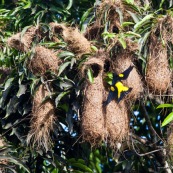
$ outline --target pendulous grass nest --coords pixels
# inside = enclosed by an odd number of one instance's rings
[[[167,56],[167,45],[163,46],[161,40],[158,39],[155,34],[151,34],[150,38],[149,55],[147,65],[146,76],[146,80],[148,87],[150,91],[151,92],[155,94],[162,94],[166,92],[168,88],[171,81],[171,73],[169,68],[169,64]]]
[[[64,24],[52,23],[50,23],[50,25],[54,34],[57,35],[61,35],[64,40],[68,45],[69,50],[75,53],[77,55],[78,59],[82,54],[89,53],[91,52],[91,46],[89,41],[85,38],[83,34],[81,34],[77,28],[68,27]]]
[[[29,28],[28,28],[26,32],[23,35],[21,32],[14,35],[8,39],[7,44],[11,47],[23,52],[26,52],[31,48],[32,44],[33,41],[35,37],[40,37],[41,39],[41,34],[39,30],[39,28],[33,26]]]
[[[52,144],[51,135],[51,131],[52,133],[55,127],[55,122],[56,118],[54,109],[54,105],[49,100],[45,102],[43,102],[43,100],[47,95],[48,97],[49,93],[46,89],[46,88],[43,84],[41,85],[40,85],[34,96],[33,100],[32,115],[31,121],[30,124],[30,130],[27,136],[27,144],[33,146],[34,146],[39,149],[43,149],[46,151],[47,151],[51,148]]]
[[[93,146],[100,144],[104,138],[105,131],[104,122],[104,118],[102,106],[103,96],[103,89],[104,89],[102,76],[103,74],[103,69],[104,65],[103,61],[94,57],[91,57],[84,65],[83,70],[87,70],[87,68],[91,68],[92,71],[93,69],[94,75],[94,81],[95,82],[91,83],[87,80],[85,84],[84,91],[83,105],[82,114],[82,124],[81,122],[83,140],[88,142]]]
[[[48,71],[54,71],[52,72],[57,73],[59,65],[61,64],[61,60],[59,59],[58,59],[57,55],[58,53],[53,50],[48,49],[42,46],[36,46],[34,49],[34,55],[33,57],[29,59],[28,64],[28,69],[35,75],[42,75]]]

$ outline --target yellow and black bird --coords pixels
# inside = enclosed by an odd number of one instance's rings
[[[126,86],[125,87],[121,81],[122,80],[126,80],[128,77],[133,68],[133,66],[129,66],[129,68],[124,71],[124,72],[117,75],[116,73],[113,73],[113,79],[111,87],[110,85],[110,90],[106,101],[102,104],[105,106],[106,106],[114,99],[119,103],[127,94],[131,92],[132,88],[130,88]]]

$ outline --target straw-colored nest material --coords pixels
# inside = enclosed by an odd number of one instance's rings
[[[31,122],[30,131],[27,137],[27,144],[29,144],[32,146],[36,146],[37,148],[41,148],[47,151],[47,150],[51,148],[52,143],[50,133],[53,132],[54,127],[56,118],[55,117],[55,113],[53,104],[49,101],[42,103],[43,99],[47,96],[49,95],[49,94],[44,85],[40,85],[34,96],[33,100],[32,117]]]
[[[7,145],[3,138],[1,136],[0,138],[0,147],[3,147]],[[8,160],[4,159],[0,159],[0,165],[2,164],[3,165],[9,165]],[[0,166],[0,172],[1,173],[5,173],[5,168],[4,168]]]
[[[83,106],[82,115],[82,122],[81,127],[82,125],[82,130],[83,140],[89,142],[92,146],[99,145],[99,144],[104,138],[105,133],[104,120],[103,110],[102,106],[103,102],[103,93],[104,89],[102,77],[103,70],[104,64],[102,60],[95,58],[91,58],[85,63],[85,67],[87,70],[87,66],[91,66],[90,67],[94,72],[94,83],[91,84],[88,80],[86,83],[84,94]]]
[[[51,23],[50,24],[50,25],[52,29],[52,31],[56,34],[61,34],[65,42],[67,42],[68,46],[70,50],[71,51],[79,55],[87,53],[89,53],[91,50],[90,42],[85,38],[83,34],[81,34],[77,28],[68,27],[63,24]]]
[[[169,127],[167,132],[167,136],[168,150],[168,154],[171,160],[172,163],[173,159],[173,123],[171,123]]]
[[[171,81],[171,74],[167,57],[167,48],[162,45],[161,41],[160,41],[155,37],[157,36],[153,36],[151,39],[151,41],[149,49],[149,58],[147,63],[146,80],[148,86],[150,90],[154,93],[162,94],[162,93],[166,92],[168,88]]]
[[[57,52],[55,52],[52,50],[46,48],[42,46],[36,46],[34,52],[34,56],[30,59],[28,63],[28,67],[33,73],[33,74],[37,75],[41,75],[45,73],[47,71],[52,71],[56,73],[61,62],[61,61],[57,56]]]
[[[126,99],[134,100],[138,98],[143,91],[143,84],[140,76],[136,68],[133,63],[132,59],[134,55],[128,52],[124,52],[126,53],[119,54],[114,62],[114,64],[115,72],[119,74],[120,73],[124,72],[130,65],[134,66],[133,70],[130,73],[127,79],[122,81],[122,83],[126,86],[133,88],[131,92],[126,96]]]
[[[36,35],[38,38],[39,33],[39,29],[35,27],[30,27],[22,36],[21,33],[18,33],[14,35],[8,39],[8,42],[7,42],[10,47],[14,48],[23,52],[27,52],[30,48],[33,40]]]
[[[167,42],[172,42],[173,44],[173,17],[172,17],[168,15],[164,16],[166,17],[158,18],[157,24],[155,28],[155,32],[159,32],[158,33],[160,32],[162,38],[167,45]]]
[[[125,101],[123,101],[118,104],[117,104],[115,100],[112,100],[106,107],[106,115],[105,117],[107,133],[106,136],[107,140],[111,147],[116,147],[117,145],[117,143],[121,143],[123,139],[127,139],[128,138],[129,128],[129,121],[127,108],[124,102]]]
[[[98,18],[102,18],[103,21],[106,13],[107,13],[107,20],[109,21],[110,25],[108,30],[110,31],[108,32],[119,33],[119,30],[122,30],[122,26],[121,25],[123,19],[123,22],[128,21],[132,21],[132,17],[130,15],[127,11],[128,6],[124,6],[122,0],[115,0],[117,1],[111,0],[103,0],[98,9],[97,15],[99,13]],[[118,12],[120,10],[122,14],[122,16],[120,16]]]
[[[85,33],[84,34],[85,37],[89,40],[97,40],[101,39],[101,34],[103,33],[104,29],[104,27],[99,24],[95,23],[94,24],[87,28]]]

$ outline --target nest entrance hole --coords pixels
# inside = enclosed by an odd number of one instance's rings
[[[110,68],[111,65],[109,60],[105,60],[104,65],[104,72],[107,72],[105,73],[109,72]]]
[[[54,28],[54,32],[57,34],[61,34],[63,32],[63,28],[61,26],[57,26]]]
[[[91,67],[90,67],[93,73],[93,77],[96,78],[99,74],[101,70],[100,66],[97,64],[92,64]]]

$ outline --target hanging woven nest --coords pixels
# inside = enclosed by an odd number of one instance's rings
[[[8,39],[7,44],[11,47],[23,52],[27,52],[31,47],[32,43],[34,39],[34,37],[41,37],[41,35],[39,29],[35,27],[31,27],[29,28],[28,28],[26,32],[22,35],[21,34],[23,33],[18,33],[14,35]]]
[[[122,143],[122,141],[128,138],[129,130],[129,120],[128,115],[127,106],[126,106],[124,101],[121,101],[118,105],[115,100],[112,100],[106,107],[105,114],[105,121],[107,132],[107,133],[105,136],[106,139],[104,140],[108,141],[109,145],[113,148],[116,148],[118,143]]]
[[[84,71],[88,69],[89,67],[93,72],[94,77],[94,81],[95,82],[91,83],[87,80],[85,84],[84,95],[83,103],[82,116],[82,125],[81,123],[82,128],[82,132],[83,140],[88,142],[93,146],[101,144],[101,142],[104,138],[105,132],[105,126],[104,121],[103,106],[102,108],[103,102],[103,93],[104,89],[102,76],[103,74],[104,63],[102,59],[99,59],[95,57],[92,57],[85,63],[82,70],[84,75]]]
[[[55,126],[55,122],[56,118],[53,104],[49,101],[47,101],[44,103],[42,103],[43,99],[47,96],[49,95],[49,93],[44,85],[40,85],[34,96],[33,101],[32,116],[29,134],[27,136],[27,144],[32,146],[34,147],[35,145],[38,149],[40,148],[46,150],[44,151],[48,151],[51,147],[52,145],[51,134],[49,133],[53,132]]]
[[[68,48],[74,53],[78,55],[77,57],[80,57],[80,55],[91,52],[91,48],[90,43],[83,35],[84,34],[81,34],[77,28],[74,28],[65,26],[65,24],[50,23],[50,25],[54,34],[57,35],[61,35],[64,40],[68,45]]]
[[[57,56],[58,53],[53,50],[48,49],[42,46],[36,46],[34,50],[34,56],[29,60],[28,65],[28,69],[35,75],[42,75],[48,71],[53,71],[55,73],[57,72],[58,68],[61,63],[61,61]]]
[[[119,74],[123,72],[130,66],[134,66],[133,70],[130,73],[127,79],[122,81],[122,82],[124,85],[132,88],[132,90],[126,97],[126,99],[131,100],[136,100],[140,95],[143,91],[143,83],[141,79],[141,77],[138,72],[134,64],[133,63],[133,53],[127,52],[129,51],[125,51],[123,52],[118,54],[114,62],[113,61],[115,71],[118,75]]]
[[[171,81],[171,73],[169,68],[169,64],[167,56],[167,50],[166,46],[167,45],[163,46],[161,40],[158,40],[158,39],[153,33],[150,37],[149,56],[147,64],[146,76],[146,80],[149,90],[153,93],[158,94],[162,94],[166,92],[168,88]]]

